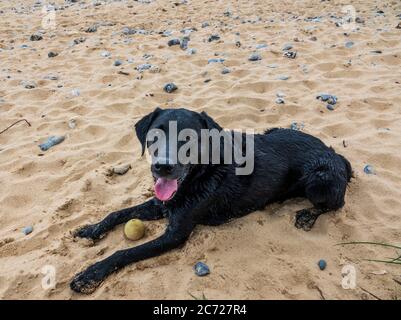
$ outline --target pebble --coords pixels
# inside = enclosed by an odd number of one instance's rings
[[[43,36],[39,33],[35,33],[30,36],[30,41],[39,41],[43,39]]]
[[[351,41],[347,41],[345,44],[346,49],[347,48],[351,48],[354,44],[355,43]]]
[[[269,68],[276,68],[279,66],[276,64],[270,64],[266,66]]]
[[[191,48],[187,50],[187,52],[186,50],[187,54],[192,55],[197,53],[197,50],[195,48]]]
[[[375,172],[372,165],[366,165],[363,170],[365,170],[363,171],[367,174],[374,174]]]
[[[197,262],[194,267],[195,273],[198,276],[204,276],[209,274],[210,273],[210,269],[209,268],[205,263],[201,262]]]
[[[36,84],[34,81],[30,81],[24,80],[20,83],[24,88],[28,89],[32,89],[36,88],[37,85]]]
[[[401,22],[399,22],[397,26],[394,28],[398,29],[401,29]]]
[[[136,33],[136,30],[132,28],[128,27],[124,27],[122,31],[123,34],[126,35],[132,35]]]
[[[68,123],[69,128],[71,129],[75,129],[76,127],[76,125],[77,123],[75,119],[70,119]]]
[[[257,53],[253,53],[253,55],[252,53],[248,59],[250,61],[257,61],[262,59],[261,55]]]
[[[294,47],[290,44],[286,44],[282,49],[282,51],[288,51],[292,49]]]
[[[97,31],[97,26],[95,25],[88,27],[85,32],[90,33],[98,32]]]
[[[153,66],[150,64],[142,64],[140,65],[139,65],[135,68],[140,72],[142,72],[151,68]]]
[[[257,46],[256,44],[256,49],[263,49],[268,47],[268,45],[266,44],[258,44]]]
[[[33,226],[27,226],[23,228],[22,231],[25,235],[27,235],[33,232]]]
[[[223,68],[221,72],[222,74],[226,74],[231,73],[231,70],[229,68],[225,67],[226,68]]]
[[[222,63],[226,60],[222,58],[212,58],[208,60],[208,64],[215,63]]]
[[[77,38],[73,40],[73,44],[76,45],[77,45],[86,41],[86,38],[82,37],[78,38]]]
[[[51,58],[58,56],[58,54],[59,53],[55,52],[52,51],[48,53],[48,57]]]
[[[280,75],[282,76],[278,76],[277,79],[280,80],[285,80],[283,81],[290,79],[290,76],[284,75]]]
[[[29,48],[29,46],[25,44],[22,44],[20,47],[20,48],[25,49]]]
[[[190,38],[186,36],[187,37],[183,37],[180,44],[180,48],[184,50],[188,49],[188,43],[190,40]]]
[[[169,83],[165,85],[163,89],[168,93],[172,93],[174,91],[178,89],[178,87],[173,83]]]
[[[290,129],[294,130],[298,130],[298,131],[303,129],[304,128],[304,124],[302,123],[292,122],[290,126]]]
[[[123,61],[121,60],[117,60],[115,61],[114,62],[114,66],[119,66],[123,64]]]
[[[75,88],[71,91],[71,95],[76,96],[80,96],[80,90],[76,88]]]
[[[52,147],[64,141],[65,140],[65,136],[50,136],[45,142],[41,144],[39,144],[39,146],[42,151],[46,151]]]
[[[131,165],[129,164],[125,164],[127,165],[124,165],[117,167],[112,168],[113,175],[114,174],[123,175],[128,172],[131,168]]]
[[[218,34],[214,34],[212,35],[208,38],[208,42],[210,42],[220,40],[220,36]]]
[[[111,55],[112,54],[108,51],[103,51],[102,53],[101,51],[101,56],[104,57],[110,57]]]
[[[325,269],[327,266],[327,264],[325,260],[322,259],[318,261],[318,265],[320,269],[321,270],[325,270]]]
[[[317,97],[316,95],[316,99],[326,102],[331,105],[335,105],[337,102],[337,97],[333,95],[322,93],[324,94],[319,94]]]
[[[284,104],[285,102],[283,98],[280,97],[276,98],[276,102],[275,100],[276,104]]]
[[[203,28],[209,27],[210,26],[209,22],[203,22],[201,26]]]
[[[335,110],[335,107],[333,105],[329,104],[327,104],[326,107],[328,110],[333,111]]]
[[[178,39],[172,39],[168,41],[168,46],[180,45],[180,40]]]
[[[283,56],[291,59],[295,59],[297,55],[297,52],[291,51],[288,51],[284,52]]]

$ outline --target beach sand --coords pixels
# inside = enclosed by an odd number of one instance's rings
[[[400,266],[366,261],[397,256],[401,251],[372,245],[339,246],[335,244],[348,241],[369,241],[401,244],[401,102],[401,29],[395,27],[400,23],[401,5],[399,1],[352,0],[359,21],[351,26],[341,23],[347,1],[175,1],[81,1],[74,3],[55,0],[57,11],[42,12],[43,2],[13,0],[0,2],[0,130],[21,119],[27,119],[32,126],[21,122],[0,135],[0,299],[191,299],[204,296],[210,299],[401,299]],[[205,111],[224,127],[238,130],[253,129],[258,133],[270,127],[289,127],[293,121],[303,125],[303,131],[318,137],[351,161],[355,176],[349,186],[344,209],[320,217],[312,231],[305,232],[294,227],[295,211],[310,206],[306,199],[293,199],[217,227],[198,226],[184,247],[161,256],[131,265],[112,275],[90,296],[74,294],[69,287],[70,280],[79,271],[116,251],[148,241],[163,233],[167,221],[146,222],[147,235],[135,243],[124,238],[122,225],[95,244],[72,238],[71,231],[83,225],[96,222],[112,211],[139,204],[152,196],[152,181],[148,162],[140,156],[140,145],[133,130],[135,122],[158,106],[165,108],[185,107],[197,111]],[[350,265],[356,269],[356,288],[343,289],[342,269]],[[192,52],[167,44],[170,39],[184,37],[184,28],[193,28],[188,45]],[[66,141],[42,152],[37,145],[53,135],[66,135]],[[207,277],[196,277],[192,267],[198,260],[207,263],[212,272]],[[320,93],[336,94],[338,101],[333,110],[328,110],[325,103],[315,98]],[[54,289],[43,287],[44,272],[54,267],[56,284]],[[108,169],[127,164],[132,167],[124,176],[107,176]],[[298,53],[294,60],[283,56],[283,47],[289,45]],[[173,81],[179,89],[170,94],[163,91],[163,85]],[[136,67],[147,62],[153,67],[140,73]],[[322,272],[316,264],[321,259],[327,260],[327,268]],[[261,55],[261,61],[248,61],[254,51]],[[33,225],[33,233],[24,236],[22,228]],[[31,41],[30,36],[41,31],[42,40]],[[365,165],[372,165],[375,174],[364,173]],[[277,94],[283,95],[284,104],[276,104]],[[212,34],[219,34],[220,40],[207,41]],[[94,24],[97,32],[85,32]],[[213,58],[224,62],[207,63]],[[115,60],[121,60],[122,65],[114,66]],[[59,54],[49,59],[48,52]],[[222,75],[223,68],[228,68],[230,72]]]

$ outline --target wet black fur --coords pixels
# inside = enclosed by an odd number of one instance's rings
[[[191,169],[173,199],[165,203],[154,198],[140,205],[112,213],[99,223],[81,228],[76,232],[76,236],[98,240],[118,224],[124,223],[133,218],[152,220],[168,217],[168,225],[164,234],[157,239],[129,249],[119,251],[79,273],[72,281],[70,285],[75,292],[90,293],[110,274],[131,263],[160,255],[185,243],[197,224],[218,225],[263,208],[270,203],[296,197],[305,197],[313,204],[312,208],[297,211],[295,226],[309,231],[320,214],[341,208],[344,204],[344,197],[347,185],[351,177],[351,165],[346,159],[327,146],[320,140],[310,135],[295,130],[274,128],[255,136],[255,162],[253,174],[246,176],[235,175],[235,165],[191,165]],[[184,123],[192,124],[197,127],[222,129],[219,125],[205,113],[197,113],[183,109],[175,109],[165,110],[158,109],[143,118],[136,125],[136,132],[144,151],[146,147],[146,134],[154,120],[163,115],[168,119],[176,119]]]

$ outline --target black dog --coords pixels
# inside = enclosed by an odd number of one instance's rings
[[[168,226],[164,234],[157,239],[130,249],[118,251],[109,257],[91,266],[74,277],[70,285],[73,291],[90,294],[110,274],[134,262],[157,256],[180,246],[186,241],[197,224],[211,225],[215,226],[257,210],[263,209],[267,204],[295,197],[306,197],[313,204],[312,208],[304,209],[297,212],[295,226],[307,230],[311,229],[319,215],[342,207],[347,184],[351,177],[351,165],[346,159],[314,137],[295,130],[275,128],[254,136],[254,169],[251,175],[236,175],[236,164],[174,164],[153,162],[151,168],[155,183],[155,198],[137,206],[112,213],[99,223],[81,228],[76,232],[76,236],[95,240],[99,239],[115,226],[134,218],[150,221],[168,217]],[[203,111],[201,114],[184,109],[169,109],[163,110],[158,108],[138,122],[135,127],[138,138],[142,145],[142,154],[150,145],[146,138],[149,129],[158,129],[166,132],[170,121],[178,121],[178,131],[189,127],[199,133],[201,129],[223,129]]]

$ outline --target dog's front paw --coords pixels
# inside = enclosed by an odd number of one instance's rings
[[[100,284],[102,283],[103,279],[100,272],[93,265],[84,271],[76,275],[73,279],[70,284],[70,288],[74,291],[78,293],[87,294],[93,293]]]
[[[99,225],[97,224],[92,224],[94,225],[89,225],[78,228],[77,230],[73,232],[74,237],[77,237],[90,239],[95,240],[101,239],[104,235],[100,229]]]
[[[305,231],[310,231],[318,217],[318,216],[311,213],[309,209],[302,209],[304,210],[297,211],[296,217],[295,226],[300,229],[301,228]]]

